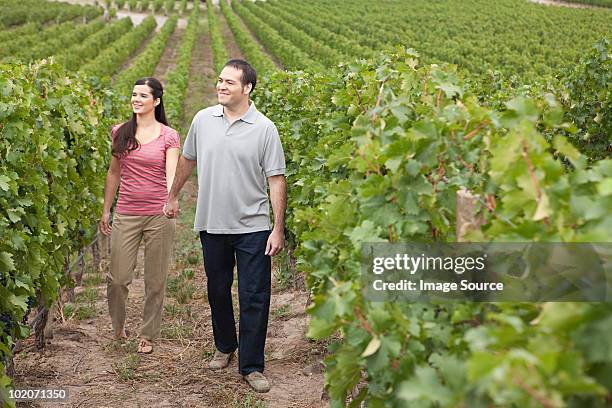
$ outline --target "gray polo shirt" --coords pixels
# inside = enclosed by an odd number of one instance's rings
[[[257,110],[252,101],[245,115],[230,125],[224,116],[222,104],[200,110],[194,117],[183,148],[183,155],[188,159],[197,161],[198,184],[199,188],[194,227],[196,231],[206,231],[210,233],[235,234],[271,230],[269,201],[267,191],[267,177],[285,174],[285,162],[283,150],[277,128],[271,121]]]

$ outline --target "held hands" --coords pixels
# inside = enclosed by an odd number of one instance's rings
[[[104,212],[99,223],[99,225],[101,232],[105,235],[110,236],[112,232],[111,217],[111,216],[110,212]]]
[[[280,230],[273,229],[273,230],[268,239],[266,246],[265,255],[274,256],[278,254],[284,247],[285,243],[284,231],[282,229]]]
[[[169,218],[177,218],[180,212],[179,204],[177,198],[173,199],[169,198],[167,202],[164,206],[163,211],[164,215]]]

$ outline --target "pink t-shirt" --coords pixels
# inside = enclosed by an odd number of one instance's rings
[[[170,148],[180,148],[180,139],[178,133],[170,127],[161,124],[160,136],[148,143],[141,144],[139,148],[131,152],[120,159],[121,173],[119,192],[119,196],[116,207],[116,213],[126,215],[163,215],[163,207],[167,199],[166,164],[166,151]],[[112,130],[113,141],[120,125],[115,125]]]

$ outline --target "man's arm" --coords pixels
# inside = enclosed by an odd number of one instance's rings
[[[285,213],[287,202],[286,189],[287,191],[285,176],[283,175],[278,175],[274,176],[268,177],[268,181],[270,190],[270,195],[274,217],[274,227],[267,242],[265,255],[274,256],[280,252],[284,247],[285,239],[284,235],[285,219]]]
[[[179,212],[178,195],[185,183],[192,173],[196,165],[196,160],[191,160],[187,159],[183,156],[181,156],[178,161],[176,172],[170,191],[168,195],[168,199],[164,211],[165,215],[170,218],[176,218]]]

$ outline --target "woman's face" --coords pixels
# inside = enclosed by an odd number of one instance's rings
[[[141,115],[145,115],[155,110],[155,106],[159,103],[159,99],[156,99],[153,97],[152,90],[148,85],[135,85],[133,89],[131,100],[132,107],[134,113]]]

